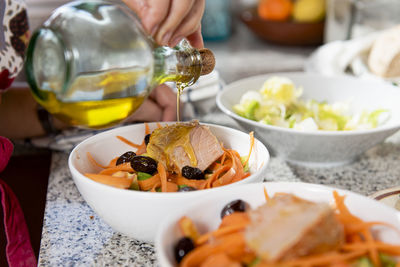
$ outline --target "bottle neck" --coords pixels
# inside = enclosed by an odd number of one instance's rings
[[[197,81],[201,74],[202,66],[202,60],[199,51],[189,45],[184,39],[180,44],[173,48],[164,46],[156,47],[154,51],[154,75],[153,81],[156,85],[168,82],[173,82],[182,84],[186,86],[193,85]]]

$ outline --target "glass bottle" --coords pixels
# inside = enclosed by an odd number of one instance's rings
[[[173,81],[182,87],[192,85],[202,75],[211,72],[215,63],[212,53],[208,50],[196,50],[184,40],[174,48],[159,46],[144,32],[138,19],[132,11],[123,4],[101,1],[75,1],[56,9],[48,20],[33,34],[27,50],[26,67],[27,79],[35,99],[52,114],[70,125],[92,128],[102,128],[114,125],[124,120],[138,108],[154,87],[167,81]]]

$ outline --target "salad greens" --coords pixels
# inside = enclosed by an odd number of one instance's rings
[[[394,258],[389,256],[385,254],[379,253],[379,257],[382,265],[382,267],[394,267],[396,266],[396,262]],[[354,263],[353,267],[374,267],[374,265],[368,257],[361,257]]]
[[[233,106],[233,110],[239,115],[246,118],[266,124],[306,131],[314,131],[318,130],[333,131],[341,131],[371,129],[383,124],[388,120],[390,115],[388,111],[384,109],[379,109],[371,111],[363,111],[352,115],[349,110],[349,103],[338,103],[330,104],[326,102],[319,102],[315,100],[309,100],[307,101],[299,99],[303,91],[301,87],[297,88],[291,80],[285,77],[270,77],[263,85],[259,91],[248,91],[242,96],[239,104]]]

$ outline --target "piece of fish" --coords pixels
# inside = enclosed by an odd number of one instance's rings
[[[251,224],[246,230],[245,235],[248,246],[252,249],[266,261],[271,262],[292,259],[301,256],[325,252],[336,248],[344,242],[344,231],[343,227],[336,219],[333,209],[326,203],[315,203],[302,199],[290,194],[282,194],[277,194],[265,204],[255,210],[250,212]]]
[[[170,170],[180,173],[183,166],[189,166],[199,168],[202,172],[220,157],[223,155],[223,149],[217,139],[211,132],[208,127],[199,124],[198,121],[193,121],[188,123],[179,123],[154,130],[150,137],[147,147],[147,153],[151,157],[161,162]]]

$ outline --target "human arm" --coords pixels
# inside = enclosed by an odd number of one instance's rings
[[[32,137],[42,136],[46,134],[38,117],[37,112],[37,103],[33,98],[28,88],[12,88],[0,95],[0,136],[4,136],[11,139],[22,139]],[[52,121],[55,128],[60,129],[68,127],[65,124],[53,117]]]

